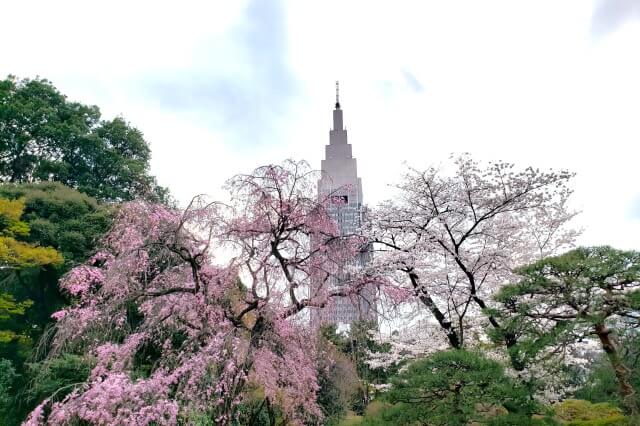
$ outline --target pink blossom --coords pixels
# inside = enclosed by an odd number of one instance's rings
[[[289,162],[281,166],[265,166],[248,175],[239,175],[228,182],[235,202],[228,207],[197,196],[183,212],[158,205],[141,202],[124,203],[100,250],[84,265],[74,268],[60,282],[61,290],[74,297],[74,305],[53,314],[58,323],[49,356],[71,351],[96,359],[88,380],[61,401],[44,403],[29,416],[31,424],[65,424],[80,421],[96,424],[176,424],[178,418],[194,410],[208,413],[220,423],[230,422],[246,394],[246,385],[249,381],[263,388],[270,403],[278,406],[289,424],[300,425],[319,421],[323,417],[317,402],[316,353],[310,331],[296,321],[297,314],[308,307],[322,307],[335,297],[355,294],[365,285],[377,282],[372,275],[362,276],[355,271],[340,290],[320,286],[308,295],[311,279],[325,282],[352,262],[365,242],[360,238],[339,236],[335,223],[328,214],[326,200],[316,200],[316,179],[304,163]],[[217,249],[230,249],[236,255],[227,262],[216,263],[211,253]]]
[[[67,313],[67,311],[65,310],[61,310],[53,313],[50,317],[55,320],[58,321],[65,317]]]

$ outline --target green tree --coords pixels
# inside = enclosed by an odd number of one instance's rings
[[[0,358],[0,414],[5,412],[12,401],[12,388],[17,376],[15,369],[13,368],[12,363],[8,360]],[[0,417],[0,425],[4,424]]]
[[[102,120],[98,107],[71,102],[48,81],[43,79],[19,80],[12,76],[0,81],[0,181],[17,183],[43,181],[58,181],[101,200],[120,201],[141,197],[154,200],[167,201],[168,193],[166,189],[159,187],[149,172],[150,150],[140,131],[132,127],[121,117],[106,121]]]
[[[376,322],[364,320],[353,322],[347,332],[343,334],[337,332],[336,326],[332,324],[326,325],[321,329],[322,334],[326,340],[334,344],[337,349],[348,357],[355,367],[360,384],[359,391],[353,402],[352,407],[358,414],[362,414],[370,400],[369,393],[369,386],[372,384],[381,384],[386,383],[391,375],[397,372],[398,366],[386,370],[382,368],[372,368],[367,362],[370,358],[370,353],[381,352],[388,352],[390,348],[388,344],[379,344],[371,335],[377,327]]]
[[[30,232],[20,234],[18,243],[34,250],[38,246],[45,246],[57,256],[53,261],[45,261],[25,263],[22,268],[0,269],[0,281],[3,291],[17,300],[31,300],[35,306],[25,312],[24,317],[19,320],[14,318],[0,319],[0,324],[18,334],[28,336],[30,341],[36,341],[50,321],[50,315],[65,304],[65,300],[58,291],[57,281],[67,270],[87,259],[93,252],[98,239],[107,231],[111,223],[112,209],[98,204],[96,200],[58,183],[41,183],[37,184],[10,184],[0,185],[0,204],[21,203],[24,207],[20,218]],[[11,351],[14,359],[21,350],[15,348]]]
[[[33,351],[44,332],[52,322],[50,316],[68,302],[58,290],[57,280],[73,266],[83,262],[93,254],[98,241],[110,227],[115,207],[102,205],[92,198],[60,183],[45,182],[39,183],[0,185],[0,205],[14,205],[19,202],[23,207],[20,216],[14,215],[28,232],[21,232],[15,236],[17,242],[29,247],[47,246],[58,255],[59,262],[32,264],[28,267],[0,269],[0,330],[6,330],[8,343],[0,345],[0,357],[10,360],[19,376],[13,386],[16,401],[7,408],[12,411],[0,415],[19,423],[25,413],[31,408],[31,399],[25,397],[30,379],[38,370],[37,363],[28,369],[25,361],[31,358],[37,361],[41,355]],[[46,365],[50,381],[55,382],[55,377],[61,370]],[[38,379],[38,384],[44,386],[47,382]],[[60,378],[60,383],[65,383],[66,375]]]
[[[326,326],[318,337],[317,348],[319,352],[319,362],[317,370],[319,389],[317,393],[317,402],[322,409],[325,417],[325,425],[331,425],[338,424],[350,408],[353,399],[359,395],[360,387],[359,378],[354,364],[348,356],[343,352],[343,348],[338,347],[333,343],[340,340],[335,331],[335,326]],[[335,342],[328,340],[326,335],[330,336]]]
[[[29,406],[33,406],[47,398],[52,398],[55,400],[60,400],[73,390],[74,386],[84,383],[87,379],[95,363],[94,359],[72,354],[64,354],[59,357],[46,359],[39,362],[32,363],[28,363],[26,367],[26,376],[30,378],[25,391],[25,399]]]
[[[620,330],[631,324],[637,324],[640,317],[640,252],[623,251],[604,246],[576,249],[559,256],[544,259],[517,271],[521,276],[520,282],[503,287],[496,298],[501,303],[509,320],[508,328],[521,337],[518,347],[512,348],[521,352],[526,357],[532,357],[545,348],[571,344],[590,335],[596,335],[617,379],[621,400],[631,414],[639,414],[635,390],[631,382],[631,372],[621,354],[621,348],[615,333],[616,329]]]
[[[21,238],[24,242],[52,247],[62,254],[64,258],[64,264],[61,268],[65,272],[70,268],[84,262],[95,250],[96,244],[109,228],[116,208],[108,205],[101,204],[95,199],[59,183],[49,182],[40,183],[12,184],[0,185],[0,197],[9,200],[24,199],[24,209],[21,219],[29,227],[29,233]]]
[[[498,407],[504,407],[511,419],[518,419],[518,424],[529,424],[531,416],[537,406],[526,389],[505,375],[504,368],[497,362],[463,350],[450,350],[435,353],[427,358],[411,363],[407,369],[394,378],[387,399],[394,405],[383,410],[374,418],[365,420],[365,424],[384,424],[407,425],[421,424],[438,425],[465,425],[474,420],[486,420],[488,413],[499,412]]]
[[[11,200],[0,198],[0,269],[16,270],[47,265],[53,265],[62,263],[62,258],[52,247],[41,247],[16,240],[16,238],[28,237],[30,229],[28,224],[20,220],[25,208],[25,203],[24,199]]]
[[[0,293],[0,321],[7,320],[13,315],[24,315],[26,309],[30,307],[33,303],[31,300],[27,300],[19,302],[10,294],[6,293]],[[15,333],[15,331],[7,329],[0,329],[0,344],[12,342],[14,339],[18,339],[20,336]]]
[[[575,393],[575,397],[597,403],[606,402],[611,402],[617,405],[621,405],[619,386],[615,373],[609,361],[607,356],[604,354],[592,364],[586,379]],[[640,337],[635,329],[631,331],[619,337],[621,344],[621,355],[625,364],[631,371],[630,382],[636,392],[636,398],[640,404]]]
[[[29,227],[27,223],[20,220],[25,207],[24,199],[11,200],[0,198],[0,272],[12,274],[28,268],[41,267],[49,265],[58,265],[62,263],[62,256],[54,249],[50,247],[42,247],[16,240],[16,238],[29,236]],[[9,320],[12,315],[24,315],[26,309],[32,305],[32,301],[28,299],[18,302],[11,293],[0,292],[0,321]],[[8,343],[20,336],[12,330],[0,328],[0,343]]]

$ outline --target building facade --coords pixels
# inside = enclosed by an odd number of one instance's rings
[[[364,212],[362,182],[357,172],[357,163],[352,154],[352,147],[348,142],[343,120],[343,111],[340,106],[338,90],[338,84],[336,81],[336,101],[333,113],[333,127],[330,131],[329,144],[325,146],[325,157],[321,162],[321,178],[318,183],[318,199],[330,198],[331,202],[328,209],[331,216],[337,222],[341,235],[347,235],[354,234],[361,225]],[[366,319],[375,321],[375,290],[367,287],[360,296],[334,298],[325,308],[312,310],[311,319],[316,325],[324,323],[333,323],[339,325],[348,325],[355,321]],[[352,261],[356,266],[363,266],[371,256],[370,250],[364,250]],[[338,286],[342,285],[340,277],[331,278],[329,286]]]

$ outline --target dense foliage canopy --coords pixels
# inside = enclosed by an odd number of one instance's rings
[[[37,343],[52,321],[50,315],[66,304],[68,299],[58,291],[58,279],[72,267],[86,260],[94,251],[99,239],[111,226],[112,209],[100,205],[95,199],[58,183],[38,183],[34,184],[0,184],[0,205],[20,207],[19,215],[15,213],[13,221],[5,220],[7,226],[19,219],[21,232],[15,235],[16,243],[36,253],[45,251],[46,257],[41,256],[37,265],[32,262],[16,264],[12,267],[0,270],[0,280],[2,287],[0,298],[0,323],[4,344],[0,344],[0,357],[11,361],[15,370],[20,374],[13,385],[18,392],[14,393],[15,403],[9,405],[3,415],[9,419],[15,418],[16,423],[21,414],[36,402],[24,398],[31,375],[25,362],[31,358],[38,359],[41,355],[33,350],[39,347]]]
[[[451,350],[436,353],[425,359],[414,362],[404,371],[394,378],[387,399],[394,405],[383,411],[376,417],[368,419],[369,423],[378,424],[411,425],[416,424],[445,425],[464,425],[473,420],[482,420],[493,407],[504,407],[511,415],[511,419],[518,419],[519,424],[525,424],[537,407],[536,403],[531,400],[527,389],[505,375],[504,367],[500,363],[463,350]]]
[[[150,150],[141,132],[119,117],[109,121],[102,120],[98,107],[70,101],[48,81],[43,79],[23,80],[10,77],[0,81],[0,182],[19,183],[23,182],[56,181],[77,189],[100,200],[130,200],[137,197],[159,200],[165,200],[168,194],[166,190],[157,186],[153,177],[149,173]]]
[[[575,249],[559,256],[546,258],[518,270],[522,278],[518,283],[502,288],[496,297],[509,313],[509,330],[520,336],[521,345],[525,350],[534,351],[550,346],[557,350],[594,334],[598,339],[602,349],[607,355],[618,380],[622,399],[631,413],[639,414],[634,388],[630,381],[630,370],[622,358],[616,332],[637,324],[640,319],[640,253],[633,251],[619,251],[605,246]]]

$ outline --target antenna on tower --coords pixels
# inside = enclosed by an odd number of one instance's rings
[[[336,100],[335,107],[336,109],[340,109],[339,96],[339,81],[336,81]]]

